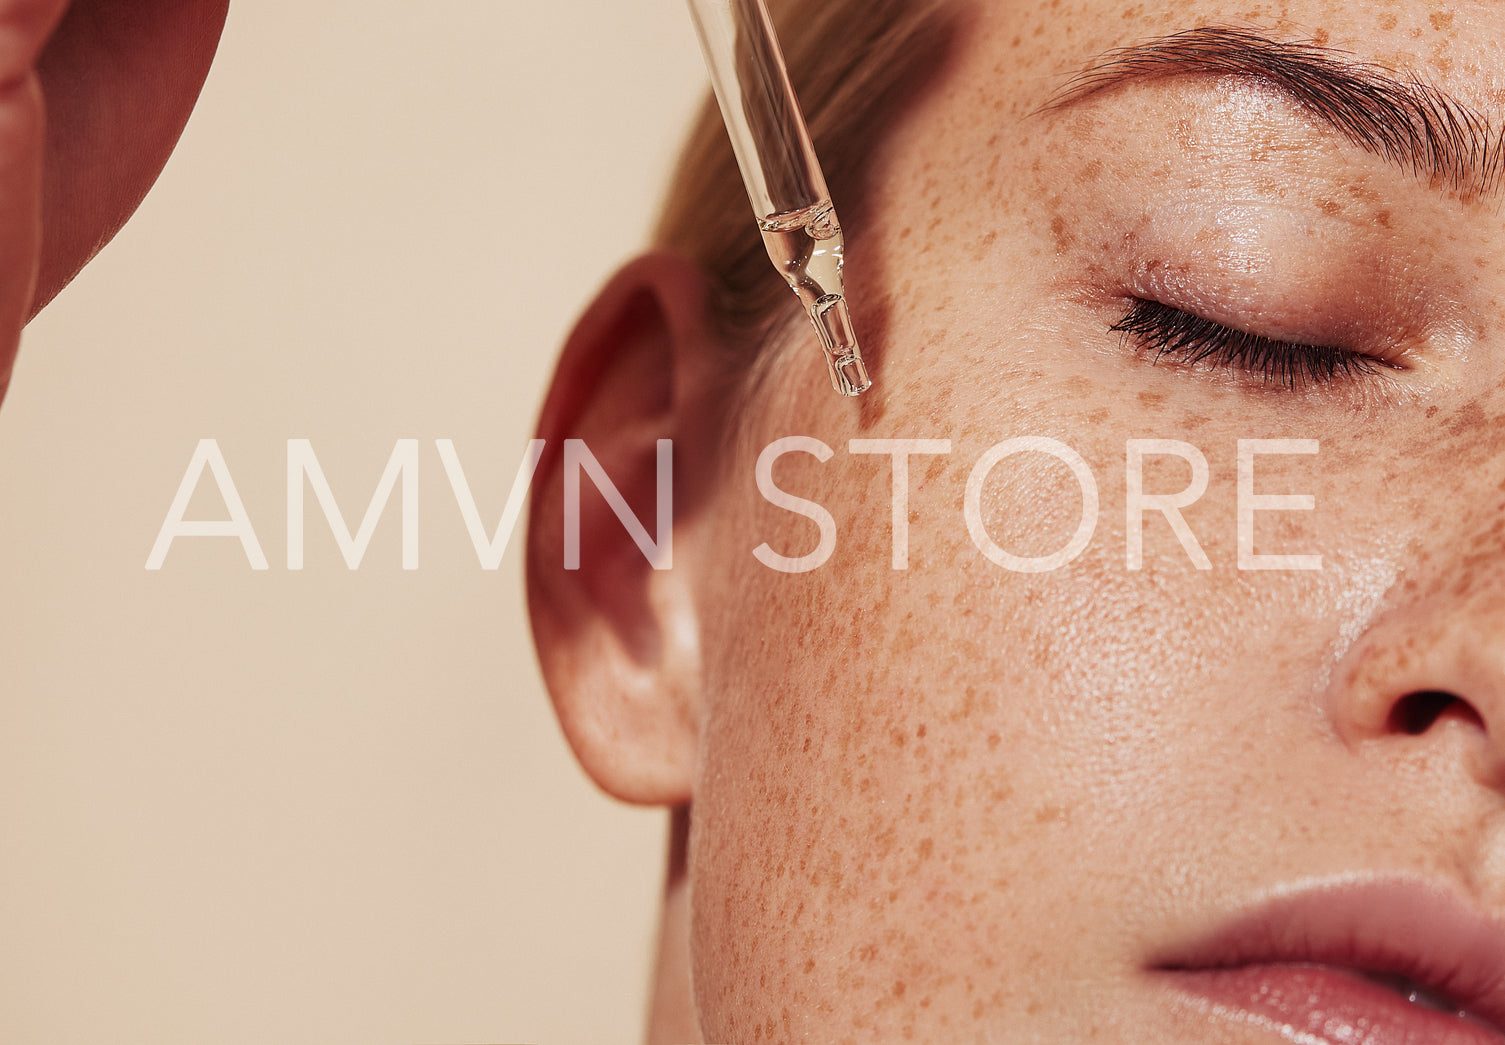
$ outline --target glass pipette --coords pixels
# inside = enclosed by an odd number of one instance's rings
[[[871,385],[853,328],[842,284],[843,236],[763,0],[688,0],[714,89],[767,251],[777,271],[798,295],[820,338],[834,388],[844,396],[860,395]]]

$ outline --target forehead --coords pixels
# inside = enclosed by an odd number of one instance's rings
[[[1154,5],[1120,0],[1052,0],[1036,3],[977,3],[960,7],[967,18],[944,82],[902,138],[913,149],[896,148],[963,171],[975,157],[984,156],[992,169],[1006,168],[1010,152],[1075,117],[1080,127],[1090,122],[1081,110],[1041,112],[1088,71],[1101,68],[1124,48],[1144,48],[1175,34],[1210,26],[1253,31],[1282,44],[1308,44],[1336,62],[1351,63],[1444,93],[1489,121],[1505,107],[1505,59],[1498,42],[1505,25],[1505,9],[1493,4],[1439,4],[1392,0],[1373,4],[1356,0],[1298,0],[1269,4],[1253,0],[1190,0]],[[1162,92],[1154,115],[1164,121],[1178,114],[1164,103],[1189,104],[1198,89],[1236,78],[1209,74],[1170,76],[1161,73],[1126,77],[1127,84],[1094,99],[1093,116],[1129,120],[1128,108],[1150,90]]]
[[[1199,26],[1256,28],[1282,40],[1303,40],[1351,53],[1354,57],[1413,74],[1426,82],[1454,92],[1487,111],[1498,111],[1505,96],[1500,74],[1505,68],[1498,41],[1505,15],[1496,4],[1371,0],[1180,0],[1151,4],[1128,0],[1047,0],[1037,3],[977,4],[967,12],[974,21],[960,65],[979,88],[982,79],[1007,88],[1025,110],[1044,101],[1061,83],[1095,61],[1104,51]]]

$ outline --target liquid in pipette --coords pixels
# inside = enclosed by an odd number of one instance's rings
[[[842,276],[844,239],[830,199],[824,199],[806,208],[762,218],[758,223],[770,259],[800,299],[821,340],[833,385],[843,396],[854,396],[866,390],[871,383],[861,356],[845,300]]]

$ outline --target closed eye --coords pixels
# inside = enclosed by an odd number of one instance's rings
[[[1371,374],[1382,368],[1394,368],[1394,363],[1339,347],[1288,342],[1230,328],[1217,322],[1150,299],[1136,298],[1124,318],[1109,328],[1133,340],[1140,351],[1153,354],[1153,362],[1166,357],[1178,362],[1244,372],[1260,377],[1267,384],[1278,384],[1293,390],[1311,384],[1326,384]]]

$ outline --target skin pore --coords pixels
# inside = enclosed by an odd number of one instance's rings
[[[1500,113],[1505,13],[1490,4],[1185,2],[1154,5],[982,4],[950,65],[887,141],[875,179],[871,225],[849,239],[846,283],[878,384],[863,401],[837,401],[806,330],[793,329],[736,429],[725,431],[696,274],[663,255],[636,262],[602,295],[567,348],[540,434],[586,438],[644,520],[652,517],[652,440],[676,439],[675,567],[650,572],[608,509],[586,505],[587,563],[576,577],[560,571],[559,459],[542,466],[530,536],[530,597],[542,662],[567,735],[596,781],[622,798],[689,808],[684,867],[673,869],[651,1040],[726,1042],[1242,1042],[1335,1040],[1210,1007],[1161,968],[1172,955],[1272,894],[1376,876],[1446,894],[1482,920],[1505,918],[1505,239],[1496,183],[1459,163],[1450,174],[1364,146],[1269,76],[1168,65],[1073,89],[1081,70],[1111,68],[1114,50],[1209,26],[1250,26],[1271,42],[1309,41],[1332,63],[1370,63],[1446,92],[1461,113]],[[1061,570],[1023,575],[990,563],[971,538],[962,509],[970,473],[988,448],[1017,435],[1065,442],[1090,466],[1102,499],[1093,543]],[[1082,507],[1076,479],[1054,458],[1026,453],[993,471],[979,503],[991,539],[1020,555],[1047,555],[1070,539]],[[1191,442],[1209,462],[1208,492],[1182,514],[1212,566],[1200,571],[1159,512],[1145,516],[1143,569],[1126,566],[1125,441],[1148,438]],[[1239,439],[1316,439],[1319,453],[1259,458],[1259,492],[1313,494],[1316,509],[1258,515],[1257,550],[1321,555],[1319,571],[1239,570],[1237,452]],[[834,448],[830,461],[794,452],[774,466],[776,485],[832,512],[840,539],[830,561],[806,574],[779,573],[753,558],[760,543],[793,557],[814,549],[816,525],[763,499],[753,479],[764,446],[798,434]],[[891,568],[889,459],[847,453],[850,439],[949,439],[951,453],[910,459],[908,570]],[[1145,490],[1175,494],[1189,482],[1186,462],[1161,456],[1145,461]],[[1211,350],[1162,349],[1188,315]],[[1499,132],[1484,128],[1476,164],[1486,175]],[[1341,363],[1312,368],[1301,346]]]

